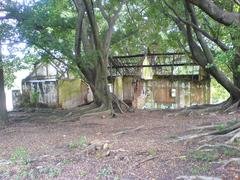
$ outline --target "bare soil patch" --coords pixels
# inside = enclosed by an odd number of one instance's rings
[[[176,111],[140,111],[133,113],[128,113],[120,115],[116,118],[106,117],[102,115],[98,115],[87,117],[78,117],[76,109],[71,111],[56,110],[27,113],[23,112],[11,113],[11,124],[6,128],[0,130],[0,179],[97,179],[124,179],[128,180],[133,179],[175,179],[180,176],[191,176],[196,175],[209,176],[213,176],[228,180],[240,178],[240,166],[237,162],[229,163],[227,168],[221,168],[223,164],[215,163],[221,160],[225,160],[229,154],[221,154],[221,156],[213,154],[198,154],[194,150],[202,143],[196,140],[190,142],[176,141],[177,137],[188,134],[189,130],[199,126],[207,125],[234,120],[239,120],[240,113],[228,114],[224,114],[214,113],[206,115],[175,116]],[[240,158],[235,156],[230,158]]]

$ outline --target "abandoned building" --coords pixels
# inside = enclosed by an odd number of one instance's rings
[[[60,70],[55,65],[49,64],[39,63],[30,74],[30,75],[25,78],[22,82],[22,92],[24,96],[28,96],[31,100],[34,94],[37,95],[37,102],[43,105],[50,107],[61,107],[65,109],[76,107],[90,102],[92,101],[92,95],[87,84],[80,79],[76,79],[63,72],[59,72]]]
[[[210,103],[210,78],[208,74],[183,53],[166,53],[164,54],[140,54],[129,56],[114,56],[109,59],[109,83],[110,91],[116,94],[118,98],[124,101],[131,106],[138,109],[144,109],[169,108],[173,109],[186,107],[192,105]],[[71,78],[67,75],[63,77],[59,77],[59,70],[50,64],[38,64],[27,78],[22,81],[22,92],[30,97],[33,92],[38,92],[38,102],[54,107],[71,108],[91,102],[93,99],[90,89],[86,83],[79,79]]]
[[[210,76],[183,53],[167,53],[163,54],[141,54],[129,56],[116,56],[110,59],[110,76],[109,78],[113,85],[113,92],[121,99],[135,108],[142,109],[153,109],[160,108],[162,109],[169,108],[173,109],[187,107],[191,105],[210,103]]]

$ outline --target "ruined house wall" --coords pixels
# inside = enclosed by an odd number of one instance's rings
[[[132,103],[134,95],[133,77],[131,76],[126,76],[124,77],[123,78],[123,99],[127,104],[132,105]]]
[[[32,103],[34,94],[38,96],[38,103],[40,103],[50,107],[61,107],[65,109],[67,109],[79,106],[91,102],[93,99],[92,93],[87,84],[83,82],[83,81],[79,79],[75,79],[71,80],[70,79],[66,79],[64,80],[55,81],[39,80],[34,80],[26,82],[23,83],[22,87],[24,96],[29,96],[30,102],[31,100]]]
[[[94,99],[93,98],[92,94],[87,84],[81,80],[79,79],[75,79],[69,80],[71,79],[68,79],[64,80],[59,80],[58,86],[59,94],[59,104],[61,108],[67,109],[79,106],[90,102]]]
[[[29,96],[31,102],[33,101],[34,95],[34,94],[38,96],[38,103],[45,104],[49,106],[58,106],[58,96],[57,91],[58,93],[57,86],[57,81],[53,81],[35,80],[31,80],[33,81],[24,82],[22,87],[23,89],[23,95],[28,96]]]
[[[123,79],[120,75],[118,78],[117,76],[114,80],[113,87],[113,91],[116,96],[121,100],[123,100]]]
[[[151,80],[146,80],[142,79],[132,76],[122,77],[123,81],[123,100],[127,103],[135,108],[140,109],[148,109],[163,108],[161,109],[170,108],[172,109],[188,107],[192,105],[199,104],[205,104],[210,103],[210,80],[205,81],[181,80],[170,80],[163,78],[156,78],[156,77]]]

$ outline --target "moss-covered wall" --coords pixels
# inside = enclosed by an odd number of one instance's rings
[[[123,100],[123,80],[121,76],[120,77],[116,77],[114,81],[114,93],[119,99]]]
[[[73,80],[59,80],[58,86],[59,98],[59,104],[62,108],[67,109],[79,106],[80,105],[87,103],[88,86],[82,81],[79,79],[75,79]]]

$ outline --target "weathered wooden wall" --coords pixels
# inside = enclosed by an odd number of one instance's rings
[[[29,80],[31,81],[24,82],[22,85],[23,94],[29,94],[31,101],[34,93],[38,93],[38,102],[50,106],[57,106],[58,104],[58,98],[57,81],[36,80],[35,80]]]

